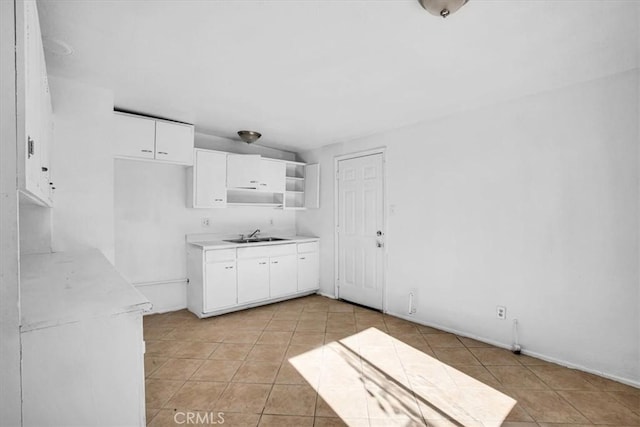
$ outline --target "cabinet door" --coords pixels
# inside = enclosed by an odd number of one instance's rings
[[[284,193],[285,189],[285,179],[286,167],[284,162],[276,161],[265,159],[261,159],[260,164],[260,178],[259,189],[262,191],[277,193]]]
[[[255,258],[251,259],[242,259],[237,261],[238,275],[238,303],[240,304],[269,298],[269,258]]]
[[[308,165],[305,165],[304,197],[304,206],[307,208],[319,208],[320,175],[319,164],[312,164]]]
[[[129,157],[147,159],[154,159],[155,135],[155,120],[131,116],[129,115],[116,113],[114,117],[115,122],[114,143],[116,156]]]
[[[298,261],[298,271],[297,280],[298,278],[297,290],[300,291],[314,290],[319,288],[319,256],[318,252],[314,252],[310,253],[306,253],[297,255]]]
[[[47,90],[46,97],[49,105],[45,105],[42,127],[42,139],[43,143],[40,148],[40,183],[39,187],[41,196],[48,206],[52,206],[53,200],[53,191],[54,185],[51,181],[50,158],[50,152],[53,135],[53,124],[50,100]]]
[[[270,257],[270,295],[272,298],[291,294],[296,292],[297,288],[297,274],[296,255],[284,255],[286,256]]]
[[[237,290],[236,265],[235,261],[229,261],[227,262],[221,262],[206,264],[205,269],[203,312],[208,312],[236,305],[237,301]]]
[[[227,157],[227,188],[250,188],[257,189],[260,182],[260,171],[261,155],[239,155],[229,154]]]
[[[42,128],[42,88],[41,84],[42,52],[38,15],[35,1],[24,1],[25,58],[25,139],[25,189],[34,195],[39,196],[41,183],[41,148],[43,143],[41,134]]]
[[[159,160],[188,165],[193,165],[194,135],[193,126],[161,121],[156,121],[155,136],[155,159]]]
[[[223,153],[201,150],[196,150],[195,154],[193,191],[194,191],[194,208],[211,208],[226,207],[226,200],[227,196],[226,189],[226,159],[227,155]]]

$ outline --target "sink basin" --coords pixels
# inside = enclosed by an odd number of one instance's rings
[[[264,242],[281,241],[286,240],[288,239],[273,237],[257,237],[259,238],[254,238],[234,239],[224,240],[225,242],[238,243],[242,244],[251,243]]]
[[[264,237],[262,238],[258,238],[258,241],[261,242],[279,241],[281,241],[288,240],[288,239],[273,237]]]

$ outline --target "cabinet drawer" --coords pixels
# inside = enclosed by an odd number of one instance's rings
[[[317,241],[313,241],[315,242],[299,243],[297,246],[297,252],[300,253],[305,253],[318,252],[319,250],[319,242]]]
[[[238,248],[238,258],[241,259],[263,257],[271,257],[283,255],[287,255],[296,254],[296,244],[279,244],[277,245],[262,246],[254,247],[242,248]]]
[[[218,250],[207,250],[205,253],[205,262],[208,263],[227,261],[234,261],[236,258],[236,249],[220,249]]]

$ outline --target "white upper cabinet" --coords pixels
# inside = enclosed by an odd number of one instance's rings
[[[259,155],[247,155],[229,154],[227,158],[227,187],[230,189],[252,189],[274,193],[284,193],[285,189],[285,163],[278,160],[264,159]]]
[[[154,159],[155,155],[155,120],[123,114],[115,113],[115,144],[117,156],[130,157],[148,159]]]
[[[52,194],[53,186],[50,175],[50,147],[53,136],[53,126],[51,102],[36,1],[25,1],[16,16],[19,29],[16,50],[19,105],[23,104],[24,114],[19,114],[19,118],[18,135],[23,142],[22,149],[19,153],[20,157],[19,168],[19,187],[21,192],[26,195],[28,200],[44,206],[52,206]]]
[[[127,158],[157,160],[170,163],[189,165],[193,165],[194,130],[192,125],[164,121],[142,116],[115,112],[115,130],[114,134],[116,151],[116,156]]]
[[[285,179],[286,190],[283,209],[296,209],[319,208],[319,164],[312,164],[308,165],[301,162],[285,161],[286,169]]]
[[[227,153],[203,149],[196,149],[195,165],[188,193],[187,207],[208,208],[235,206],[257,206],[293,209],[317,208],[319,204],[319,165],[275,159],[263,158],[259,155]],[[226,156],[226,171],[224,171],[222,156]],[[215,153],[210,156],[205,153]]]
[[[304,208],[319,208],[320,176],[320,164],[310,164],[305,166],[304,197]]]
[[[260,175],[261,155],[245,155],[229,154],[227,157],[227,188],[233,188],[256,189],[259,187],[260,179]]]
[[[201,149],[195,149],[195,155],[194,164],[189,181],[188,196],[189,194],[188,206],[194,208],[219,208],[226,207],[227,203],[226,180],[227,154],[223,152],[219,152]]]
[[[156,121],[155,128],[155,148],[156,160],[168,161],[183,164],[193,164],[194,132],[193,126],[183,124],[160,121]]]
[[[284,193],[285,189],[285,163],[280,161],[275,160],[261,159],[260,164],[260,180],[258,188],[262,191],[277,193]]]

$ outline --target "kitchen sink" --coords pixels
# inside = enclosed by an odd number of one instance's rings
[[[259,237],[257,238],[252,238],[234,239],[224,240],[225,242],[238,243],[242,244],[251,243],[266,242],[281,241],[288,240],[288,239],[273,237]]]

